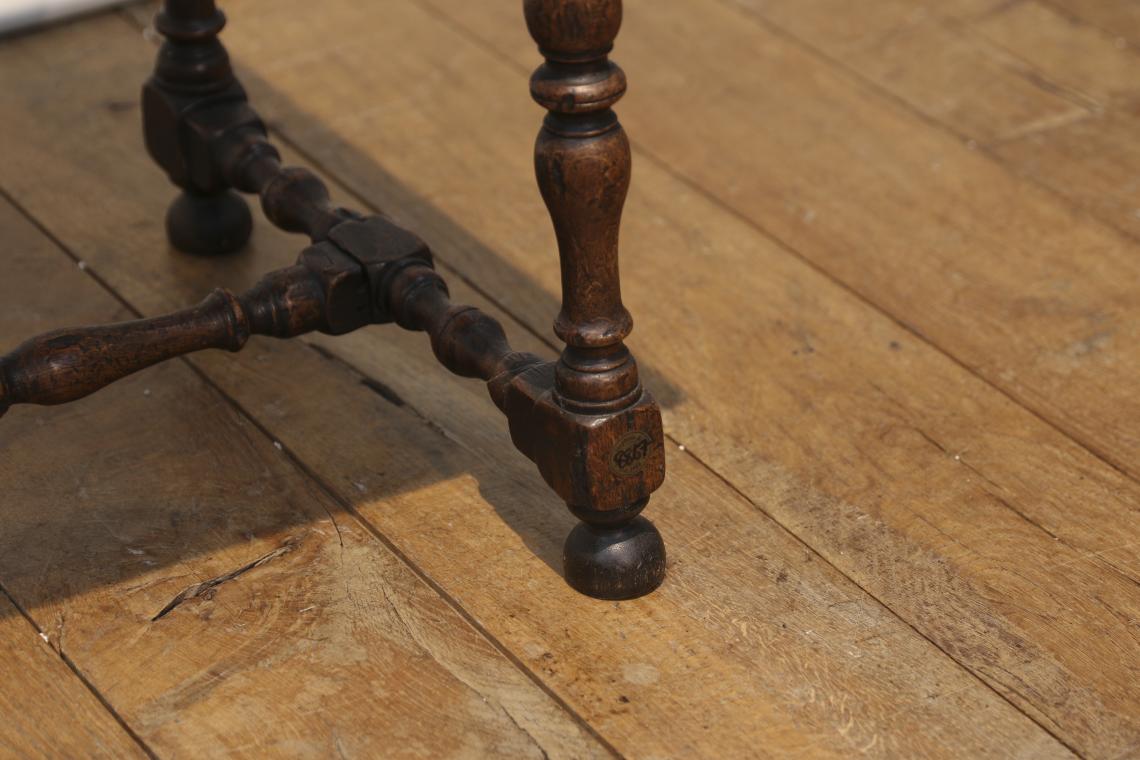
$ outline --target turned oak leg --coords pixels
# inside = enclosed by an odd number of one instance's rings
[[[535,163],[538,183],[554,225],[560,253],[563,303],[553,329],[566,345],[555,370],[555,395],[558,405],[588,428],[616,418],[635,420],[628,412],[642,409],[650,424],[615,436],[607,461],[587,463],[608,468],[616,478],[643,482],[650,491],[664,474],[659,412],[639,381],[637,365],[622,341],[632,330],[632,319],[621,300],[618,265],[618,240],[621,215],[630,180],[630,146],[612,107],[626,91],[625,74],[607,57],[621,23],[621,0],[524,0],[527,25],[546,60],[531,77],[533,98],[549,111],[536,142]],[[568,505],[581,522],[568,537],[564,551],[565,579],[579,591],[600,598],[628,598],[646,594],[662,582],[665,572],[665,548],[658,530],[639,513],[649,501],[647,496],[625,504],[600,506],[599,497]]]
[[[182,191],[170,207],[166,219],[166,231],[171,244],[179,250],[198,255],[218,255],[238,250],[247,243],[252,228],[252,219],[247,204],[215,169],[217,163],[212,156],[188,155],[185,146],[186,114],[245,99],[245,93],[233,74],[227,53],[217,37],[225,23],[225,17],[212,0],[166,0],[155,19],[155,28],[166,38],[158,55],[154,73],[143,88],[143,114],[146,143],[150,154]]]

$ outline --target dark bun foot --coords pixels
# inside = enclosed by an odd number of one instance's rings
[[[214,256],[227,254],[238,250],[246,244],[252,231],[252,219],[247,203],[233,190],[214,195],[197,195],[184,192],[171,204],[166,217],[166,229],[169,240],[174,247],[185,253],[201,256]]]
[[[665,578],[665,547],[662,537],[654,525],[646,518],[637,515],[633,520],[618,526],[595,526],[580,522],[567,537],[563,553],[565,577],[570,586],[582,593],[598,599],[615,600],[631,599],[645,595],[657,588]]]

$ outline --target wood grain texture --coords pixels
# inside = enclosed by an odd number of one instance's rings
[[[1106,323],[1122,346],[1130,346],[1130,320],[1135,266],[1128,243],[907,113],[859,88],[856,81],[718,5],[659,2],[651,14],[631,4],[616,56],[638,82],[621,110],[635,144],[659,146],[673,169],[701,177],[738,208],[735,216],[649,161],[640,162],[623,240],[623,271],[638,271],[624,293],[639,322],[632,344],[646,366],[672,389],[666,420],[675,435],[710,465],[941,647],[1075,747],[1094,755],[1121,753],[1137,743],[1136,608],[1137,486],[1083,449],[757,233],[748,216],[763,216],[800,250],[826,251],[829,263],[886,293],[938,344],[972,349],[969,363],[1085,431],[1101,450],[1132,451],[1133,356],[1125,350],[1088,358],[1079,349],[1094,325]],[[246,65],[273,79],[251,87],[287,133],[339,175],[419,229],[430,229],[437,253],[493,292],[535,330],[544,331],[557,281],[536,251],[554,250],[548,232],[532,222],[542,211],[526,193],[528,133],[502,126],[529,120],[524,108],[499,97],[533,54],[526,43],[501,48],[485,30],[510,30],[509,11],[436,4],[434,13],[408,9],[382,22],[366,8],[332,8],[318,20],[320,37],[341,40],[352,55],[329,55],[317,66],[278,71],[286,51],[235,25],[230,42]],[[288,40],[302,11],[285,4],[233,3],[232,16],[272,19]],[[351,104],[363,79],[384,95],[386,106],[362,116]],[[701,119],[678,120],[664,114],[681,86]],[[418,64],[368,53],[403,43],[419,51]],[[431,99],[401,81],[457,86]],[[465,116],[489,105],[495,119],[473,123]],[[384,381],[410,397],[422,379],[404,386]],[[486,211],[489,182],[497,210]]]
[[[1140,44],[1140,8],[1134,3],[1122,0],[1047,0],[1051,5],[1075,18],[1097,27],[1106,33],[1117,37],[1121,37],[1133,44]]]
[[[1140,126],[1140,116],[1134,106],[1109,112],[1096,119],[1083,120],[995,145],[991,149],[1017,171],[1046,185],[1081,208],[1121,229],[1136,239],[1140,239],[1140,185],[1136,180],[1140,167],[1140,147],[1135,138]],[[1105,335],[1088,345],[1093,354],[1110,335]]]
[[[1013,169],[1133,237],[1140,236],[1139,198],[1132,176],[1136,173],[1133,142],[1119,137],[1121,120],[1134,127],[1134,110],[1140,90],[1140,55],[1128,36],[1128,25],[1122,18],[1132,12],[1133,3],[1109,1],[1100,8],[1122,17],[1108,27],[1090,25],[1063,2],[1025,0],[1009,3],[959,2],[914,7],[876,2],[872,13],[836,0],[803,3],[730,0],[759,22],[770,25],[869,81],[877,89],[951,131]]]
[[[818,241],[804,242],[796,230],[777,221],[781,212],[772,206],[759,212],[751,191],[718,193],[811,259],[943,347],[984,376],[1135,475],[1140,448],[1129,420],[1134,419],[1136,340],[1113,340],[1119,325],[1130,335],[1140,303],[1133,295],[1140,277],[1134,268],[1140,197],[1135,181],[1135,102],[1140,80],[1140,54],[1121,37],[1085,25],[1053,4],[1025,1],[991,6],[952,3],[911,15],[891,13],[892,32],[852,44],[836,36],[797,3],[732,0],[760,23],[769,24],[873,85],[863,92],[889,114],[892,98],[957,134],[966,146],[911,139],[905,152],[889,148],[886,117],[877,127],[876,149],[856,147],[865,131],[848,141],[857,149],[833,160],[873,197],[861,210],[867,220],[888,212],[890,192],[859,169],[866,161],[902,163],[890,184],[921,183],[925,205],[946,210],[916,232],[902,215],[887,238],[874,234],[863,220],[843,221],[848,233],[875,257],[904,260],[900,247],[910,246],[939,263],[938,271],[917,273],[938,290],[910,299],[908,290],[887,284],[880,271],[859,272],[821,253]],[[862,8],[827,1],[834,27],[863,27]],[[983,167],[986,155],[1072,204],[1051,202],[1026,183]],[[960,319],[977,320],[971,348],[963,345],[968,329],[952,340],[932,326]],[[788,199],[817,226],[826,212],[812,203]],[[996,294],[1033,288],[1037,309]],[[723,185],[724,171],[693,173],[708,189]],[[946,303],[947,311],[929,320],[916,305],[930,306],[932,298]],[[982,263],[998,259],[1029,264],[1015,273]],[[1082,211],[1133,237],[1125,239],[1100,229]],[[1010,317],[1004,327],[988,323],[978,314]],[[1105,332],[1085,321],[1091,314],[1107,324]],[[1073,219],[1057,226],[1066,234],[1055,234],[1050,218]],[[1131,367],[1117,378],[1105,364]],[[1083,421],[1104,420],[1114,431]],[[766,162],[762,185],[774,174]],[[1025,352],[1007,350],[1022,344]]]
[[[727,5],[737,8],[778,35],[785,36],[869,80],[886,93],[963,137],[982,143],[1039,130],[1089,116],[1089,103],[1042,78],[1026,61],[985,39],[975,27],[1024,4],[981,0],[967,0],[938,3],[875,2],[862,14],[840,0],[814,0],[804,3],[726,0]]]
[[[665,586],[649,598],[608,607],[584,598],[563,585],[558,572],[559,545],[569,521],[558,520],[559,507],[525,465],[510,458],[506,437],[495,430],[483,407],[467,401],[464,413],[443,420],[437,412],[444,404],[399,382],[400,396],[441,422],[451,445],[441,448],[432,429],[407,440],[409,461],[398,462],[402,472],[425,472],[414,479],[436,483],[404,494],[391,506],[375,499],[374,432],[351,423],[368,412],[360,378],[348,373],[334,380],[325,364],[291,346],[276,347],[261,365],[216,364],[209,370],[229,391],[253,403],[253,391],[272,383],[279,389],[268,406],[286,410],[291,424],[277,429],[319,473],[353,483],[341,489],[345,497],[451,593],[611,742],[627,756],[751,756],[811,755],[824,757],[965,754],[1066,754],[1062,747],[1014,721],[1005,706],[895,618],[685,454],[668,450],[669,481],[655,496],[655,518],[670,542],[671,569]],[[324,384],[344,402],[330,412],[294,402],[289,388],[276,379],[286,370]],[[333,458],[327,454],[330,442],[339,441],[352,456]],[[399,375],[430,370],[409,361]],[[382,376],[391,383],[393,362],[389,353]],[[384,414],[383,402],[370,399],[373,414]]]
[[[33,626],[24,618],[5,595],[0,594],[0,650],[3,654],[4,678],[0,680],[0,712],[5,716],[0,725],[0,757],[8,758],[45,759],[65,756],[97,758],[144,758],[146,753],[67,666]]]
[[[1140,185],[1136,178],[1140,168],[1140,148],[1135,137],[1140,126],[1140,53],[1134,44],[1044,6],[1029,4],[1012,8],[984,25],[979,32],[1026,61],[1042,77],[1066,87],[1091,103],[1091,116],[994,144],[991,151],[1020,173],[1044,185],[1082,209],[1140,240]]]
[[[53,410],[18,408],[0,424],[0,483],[5,484],[0,541],[0,581],[108,702],[160,756],[192,756],[574,757],[607,757],[611,753],[366,529],[293,465],[283,451],[178,362],[119,383],[84,403]],[[4,342],[54,323],[113,318],[124,309],[6,203],[0,205],[11,275],[0,282],[0,337]],[[23,686],[17,731],[26,722],[44,726],[29,741],[59,733],[59,752],[119,754],[91,713],[91,696],[67,694],[60,683],[57,706],[41,704],[34,684],[25,683],[32,671],[2,690]],[[63,709],[89,724],[86,736],[59,712]],[[416,431],[419,421],[406,417],[401,424]]]
[[[1012,2],[968,0],[940,3],[879,2],[858,7],[840,0],[788,2],[781,0],[727,0],[779,32],[788,35],[872,83],[884,93],[990,152],[1010,167],[1133,237],[1140,236],[1133,142],[1121,134],[1121,116],[1132,132],[1140,78],[1140,12],[1135,3],[1116,0],[1019,0]]]
[[[323,354],[298,343],[261,342],[239,356],[203,355],[193,361],[360,513],[622,753],[643,757],[689,755],[719,757],[792,754],[847,758],[857,751],[874,756],[1069,756],[1059,743],[783,530],[764,513],[777,502],[750,503],[685,452],[670,451],[671,478],[654,506],[664,531],[672,537],[672,578],[657,595],[633,603],[609,604],[587,600],[565,587],[555,568],[561,540],[572,519],[507,442],[501,420],[480,387],[446,376],[430,357],[422,336],[378,329],[319,343]],[[52,178],[74,177],[79,189],[107,199],[97,218],[79,203],[45,214],[54,234],[142,311],[151,312],[200,289],[206,281],[237,287],[282,257],[290,244],[261,225],[248,256],[205,262],[164,255],[160,228],[140,223],[126,240],[95,218],[148,220],[163,207],[162,179],[129,144],[137,134],[132,123],[97,106],[122,97],[143,50],[104,44],[117,33],[109,20],[45,37],[43,46],[82,50],[87,40],[102,41],[101,65],[64,68],[69,96],[18,108],[31,116],[44,107],[53,112],[45,132],[17,130],[22,150]],[[21,182],[17,174],[3,176],[36,216],[57,206],[59,184]],[[542,351],[544,346],[473,292],[457,286],[456,299],[480,304],[507,323],[518,348]],[[454,257],[461,230],[442,222],[427,228]],[[36,57],[36,42],[5,57],[3,71]],[[83,131],[64,148],[45,149],[63,125]],[[551,292],[530,284],[516,293],[522,301],[547,302]],[[428,214],[432,208],[403,191],[402,208]],[[460,42],[457,49],[494,73],[495,65]],[[530,118],[520,158],[529,165]],[[402,42],[414,49],[430,24]],[[793,473],[786,473],[786,489],[804,488]],[[658,363],[656,388],[670,385]],[[266,7],[264,23],[283,23]],[[360,375],[333,356],[359,364]],[[85,113],[81,126],[64,114]],[[174,383],[156,373],[147,382]],[[186,483],[163,485],[172,495]]]
[[[1016,177],[1003,166],[852,76],[733,8],[709,0],[696,15],[686,3],[657,3],[650,14],[630,5],[627,24],[643,30],[625,42],[621,61],[629,69],[656,73],[631,90],[623,116],[634,141],[728,207],[986,379],[1129,472],[1140,473],[1140,441],[1130,420],[1140,418],[1140,342],[1134,339],[1140,304],[1135,295],[1140,273],[1135,242],[1096,222],[1054,195]],[[525,41],[499,43],[505,19],[437,0],[434,6],[520,63],[527,55]],[[679,83],[686,83],[687,108],[709,117],[683,121],[668,116]]]
[[[1043,88],[1050,87],[1087,106],[1093,114],[1125,105],[1140,98],[1140,55],[1119,38],[1083,24],[1043,3],[1026,0],[991,13],[969,25],[973,33],[1022,63]]]

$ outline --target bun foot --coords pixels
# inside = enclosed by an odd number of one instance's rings
[[[215,195],[200,195],[184,192],[171,204],[166,217],[166,230],[169,241],[176,249],[189,254],[201,256],[218,256],[234,252],[245,246],[252,232],[252,218],[246,201],[231,189]]]
[[[608,600],[626,600],[646,595],[658,587],[665,578],[666,557],[664,543],[660,533],[649,520],[639,515],[624,524],[609,526],[580,523],[571,531],[565,543],[563,556],[565,577],[569,585],[579,592],[594,598]]]

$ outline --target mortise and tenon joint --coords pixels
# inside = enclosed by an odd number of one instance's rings
[[[122,377],[175,356],[209,348],[239,351],[252,334],[288,338],[314,331],[337,335],[384,322],[428,334],[435,357],[453,374],[485,380],[492,400],[507,418],[512,440],[581,522],[569,535],[564,551],[565,579],[580,592],[603,599],[629,599],[653,591],[665,577],[665,549],[659,532],[640,513],[665,476],[660,408],[641,384],[635,360],[624,343],[633,323],[620,298],[617,236],[630,177],[630,145],[612,107],[626,91],[625,75],[608,57],[621,22],[621,0],[524,0],[525,21],[545,60],[531,79],[531,95],[548,111],[535,146],[536,176],[556,231],[561,264],[562,304],[553,329],[565,346],[556,362],[512,350],[499,323],[474,307],[453,305],[425,241],[380,215],[367,216],[331,205],[325,185],[309,170],[283,167],[216,37],[226,21],[212,0],[166,0],[154,23],[165,38],[154,73],[142,91],[147,151],[181,191],[166,217],[167,233],[174,248],[195,255],[216,255],[240,250],[250,236],[251,215],[239,192],[257,195],[267,218],[281,229],[306,235],[310,241],[293,266],[270,273],[243,295],[218,289],[197,306],[165,316],[106,326],[62,330],[33,338],[0,359],[0,415],[17,403],[56,404],[77,400]]]

